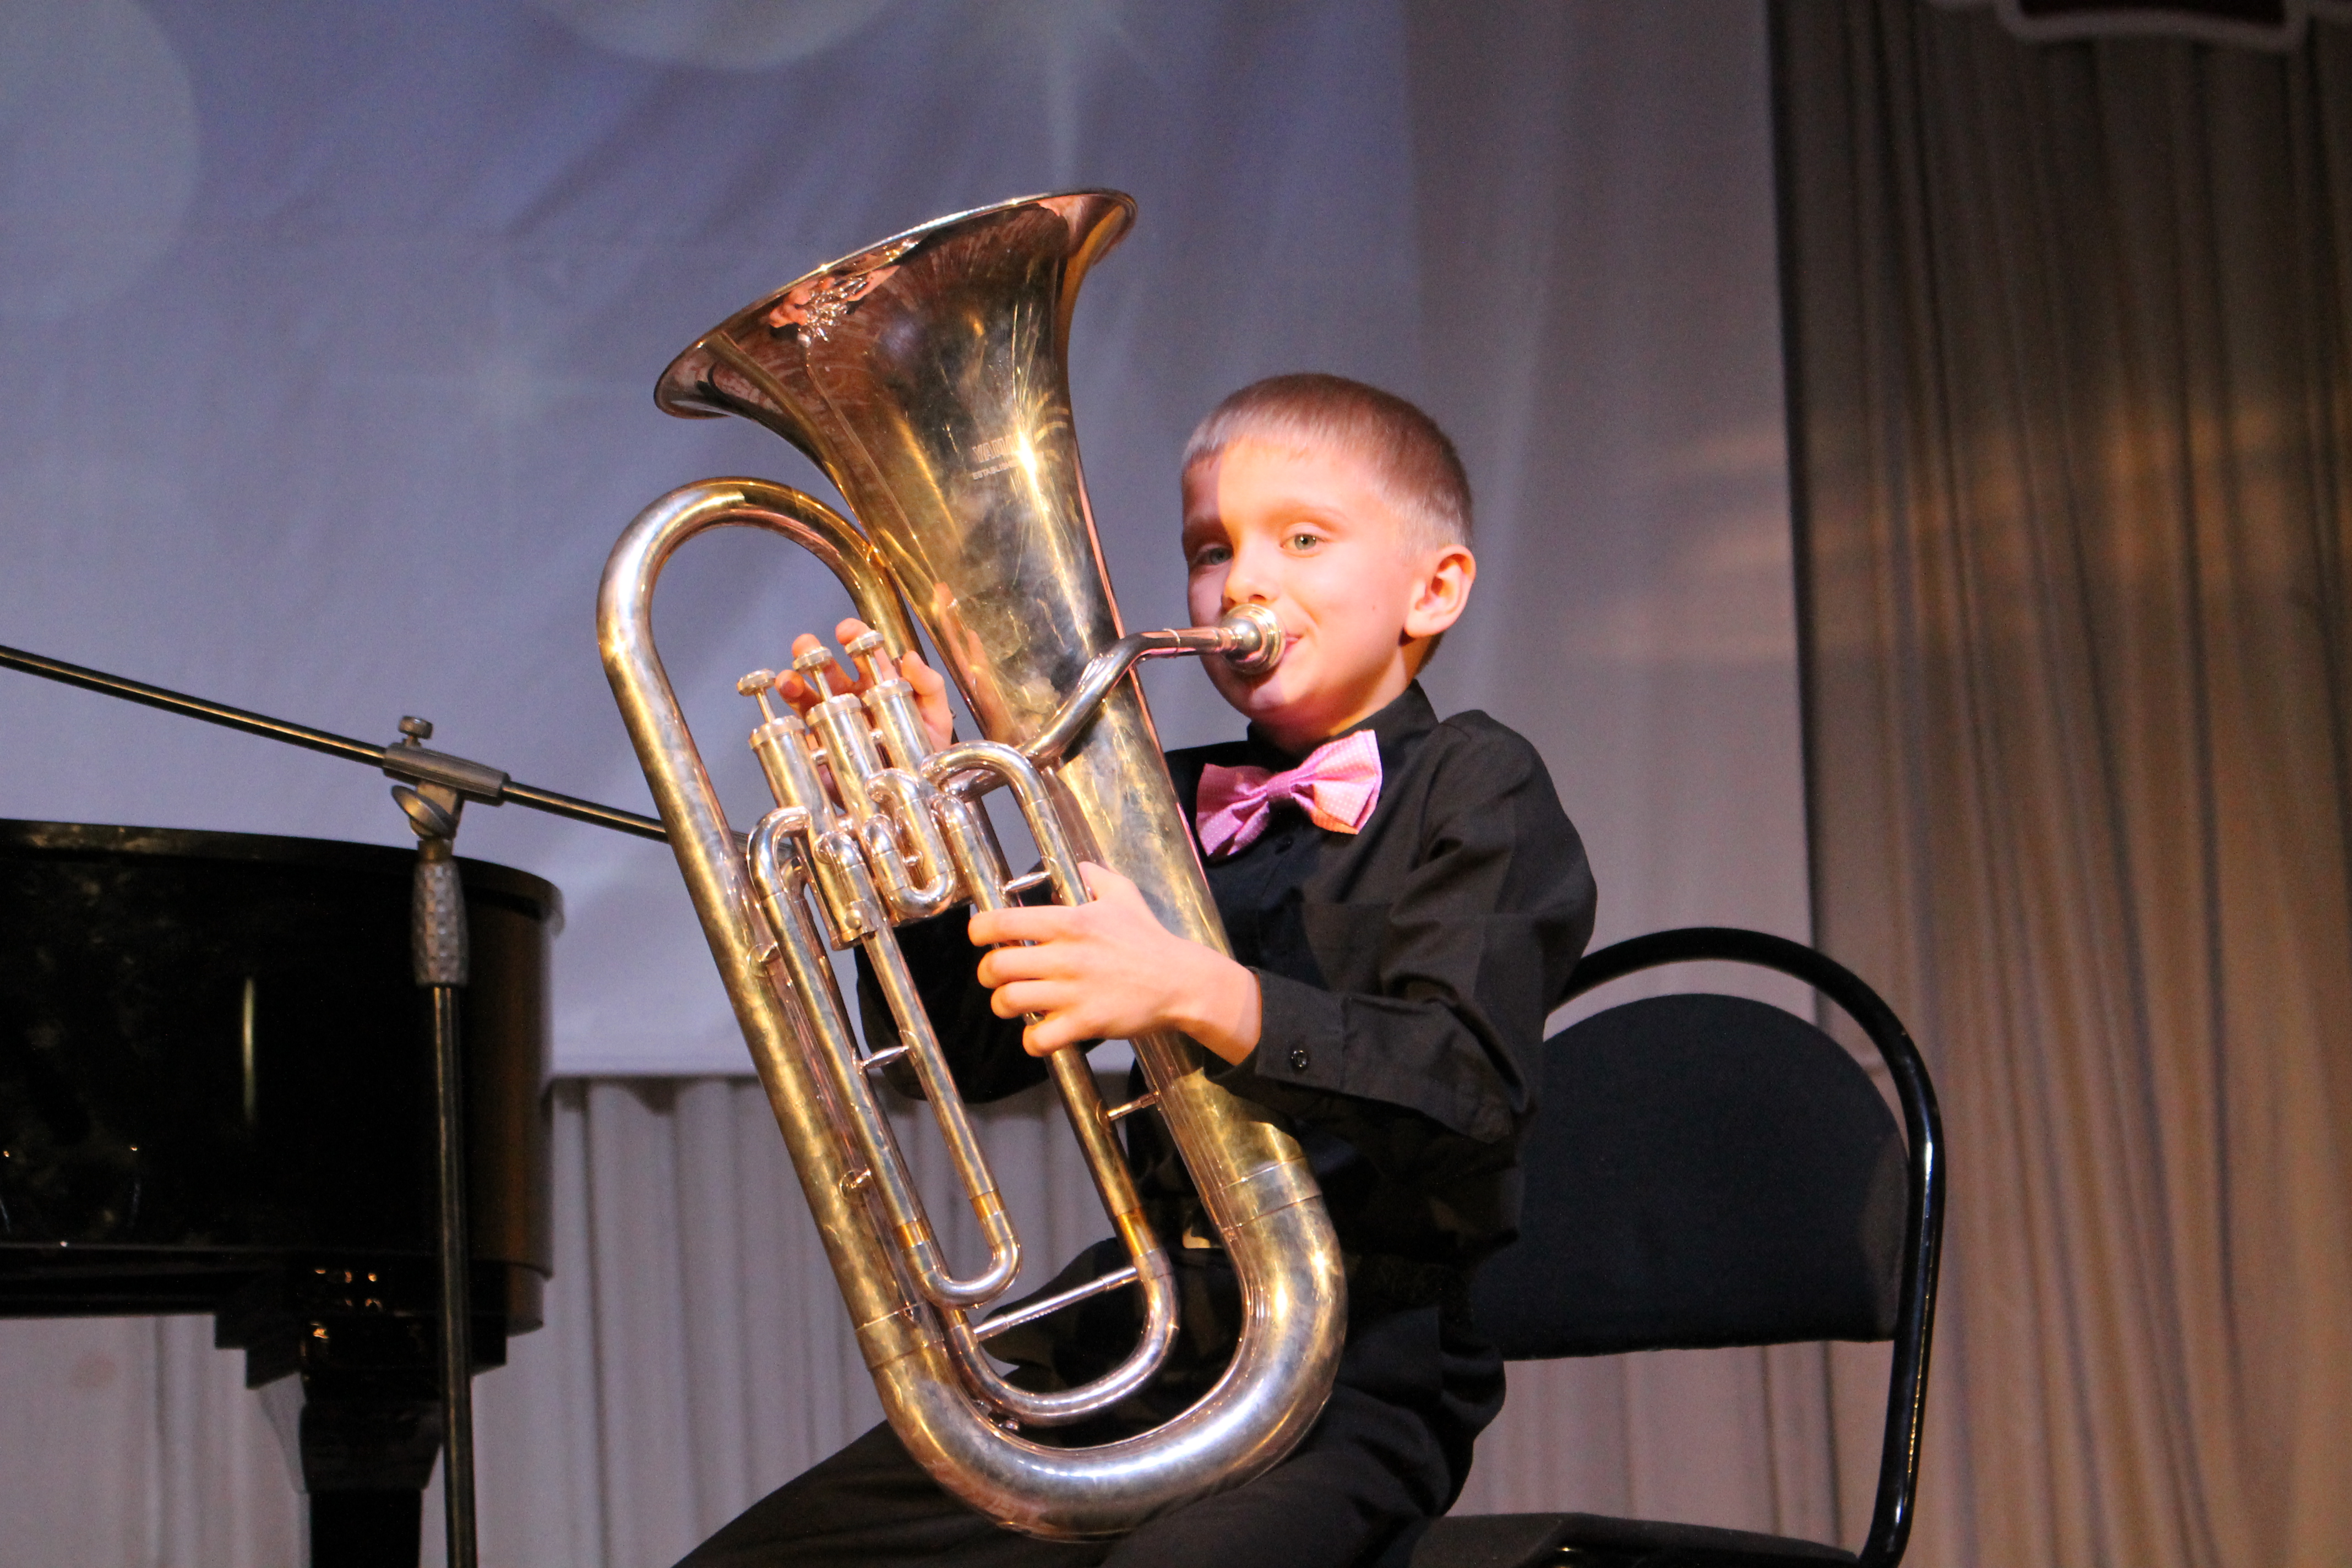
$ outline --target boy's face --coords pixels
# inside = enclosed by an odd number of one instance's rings
[[[1236,605],[1255,602],[1273,608],[1287,637],[1284,655],[1275,672],[1252,680],[1218,658],[1202,661],[1220,695],[1286,749],[1299,752],[1371,714],[1401,694],[1412,679],[1420,645],[1459,617],[1475,566],[1465,547],[1415,548],[1413,529],[1391,505],[1371,475],[1344,450],[1298,449],[1244,439],[1183,475],[1183,545],[1189,571],[1189,606],[1195,625],[1212,624]]]

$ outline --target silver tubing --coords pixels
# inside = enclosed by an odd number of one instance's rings
[[[877,820],[887,823],[894,835],[886,842],[868,840],[873,868],[887,876],[882,888],[898,921],[924,919],[950,908],[962,890],[937,818],[938,791],[920,776],[893,766],[876,775],[868,784],[868,796],[878,808]]]
[[[1222,654],[1246,675],[1268,673],[1277,666],[1285,646],[1284,634],[1271,609],[1255,604],[1236,607],[1218,626],[1130,633],[1090,660],[1072,691],[1041,731],[1020,749],[1032,764],[1045,768],[1058,763],[1091,723],[1105,700],[1135,664],[1142,659],[1188,654]]]
[[[1104,1209],[1130,1258],[1124,1274],[1142,1293],[1144,1329],[1129,1355],[1103,1377],[1066,1391],[1045,1394],[1016,1387],[1002,1378],[985,1360],[979,1335],[961,1318],[949,1321],[950,1348],[984,1398],[1020,1420],[1041,1426],[1065,1425],[1107,1409],[1149,1384],[1171,1350],[1179,1320],[1171,1265],[1148,1220],[1083,1051],[1073,1045],[1052,1052],[1045,1058]],[[941,752],[941,771],[992,773],[1014,789],[1063,902],[1080,903],[1090,898],[1057,823],[1050,816],[1042,779],[1012,750],[982,742],[952,759]],[[997,849],[960,821],[950,837],[963,858],[964,879],[981,910],[1004,909],[1011,901],[1011,879]],[[968,816],[977,812],[968,802],[957,802]]]
[[[957,1173],[989,1247],[990,1265],[979,1276],[960,1279],[949,1270],[889,1122],[875,1093],[826,963],[814,947],[801,894],[811,879],[786,868],[806,865],[792,835],[805,815],[780,808],[761,821],[746,847],[750,871],[763,916],[775,937],[798,997],[817,1016],[812,1031],[845,1131],[870,1169],[875,1195],[887,1219],[892,1243],[918,1286],[933,1304],[946,1308],[983,1304],[1001,1296],[1019,1270],[1019,1246],[961,1100],[956,1094],[890,928],[881,919],[862,861],[849,856],[841,868],[858,895],[859,922],[869,928],[860,942],[885,991]],[[826,847],[841,844],[846,835],[827,835]]]

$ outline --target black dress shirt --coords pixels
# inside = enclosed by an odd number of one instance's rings
[[[1264,1002],[1261,1038],[1251,1058],[1210,1068],[1217,1080],[1282,1116],[1303,1143],[1349,1260],[1353,1295],[1425,1296],[1427,1270],[1459,1276],[1516,1234],[1517,1133],[1535,1107],[1542,1029],[1591,932],[1596,895],[1584,852],[1535,750],[1515,732],[1475,710],[1439,721],[1417,683],[1362,724],[1378,738],[1383,773],[1380,800],[1360,833],[1323,830],[1295,806],[1276,806],[1265,831],[1246,848],[1205,867],[1235,958],[1255,971]],[[978,957],[958,912],[900,931],[958,1079],[973,1099],[991,1099],[1043,1079],[1045,1068],[1021,1048],[1019,1021],[996,1018],[974,974]],[[1156,1117],[1138,1116],[1122,1123],[1146,1205],[1167,1243],[1207,1235],[1189,1182]],[[1188,815],[1207,763],[1286,769],[1297,763],[1254,730],[1245,741],[1170,753],[1171,776]],[[869,1027],[893,1032],[870,980],[861,984]]]

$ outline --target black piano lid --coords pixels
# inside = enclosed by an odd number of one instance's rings
[[[400,848],[296,837],[96,825],[0,820],[0,1313],[199,1310],[244,1283],[263,1261],[303,1269],[373,1262],[404,1273],[435,1251],[431,1058],[427,1006],[411,974],[407,920],[415,854]],[[487,1308],[507,1297],[518,1326],[536,1319],[538,1285],[551,1265],[547,1187],[548,955],[562,901],[548,881],[499,865],[460,858],[472,928],[475,974],[463,997],[475,1258],[509,1281],[477,1297]]]
[[[412,849],[310,837],[206,830],[0,818],[0,858],[20,853],[78,856],[152,856],[189,861],[249,862],[296,865],[406,878],[415,861]],[[491,862],[460,858],[467,888],[529,903],[551,937],[561,932],[563,918],[561,892],[553,884],[533,875]]]

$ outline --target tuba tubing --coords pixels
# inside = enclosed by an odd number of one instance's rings
[[[1047,1539],[1084,1539],[1115,1534],[1264,1471],[1296,1446],[1328,1398],[1342,1341],[1346,1289],[1336,1237],[1297,1145],[1257,1111],[1207,1079],[1197,1047],[1179,1037],[1144,1037],[1133,1046],[1240,1282],[1245,1316],[1233,1361],[1207,1394],[1171,1421],[1130,1438],[1092,1447],[1052,1447],[1002,1426],[976,1396],[963,1357],[974,1352],[962,1324],[950,1328],[906,1280],[869,1219],[805,1017],[776,965],[777,942],[755,911],[759,897],[658,656],[651,632],[651,601],[663,565],[687,541],[718,527],[761,527],[806,547],[835,573],[893,658],[915,647],[908,615],[877,548],[841,515],[786,486],[725,478],[686,486],[648,506],[617,542],[599,586],[598,622],[603,663],[832,1266],[887,1417],[912,1457],[948,1491],[1008,1527]],[[1055,1065],[1057,1077],[1084,1076],[1076,1059]]]

